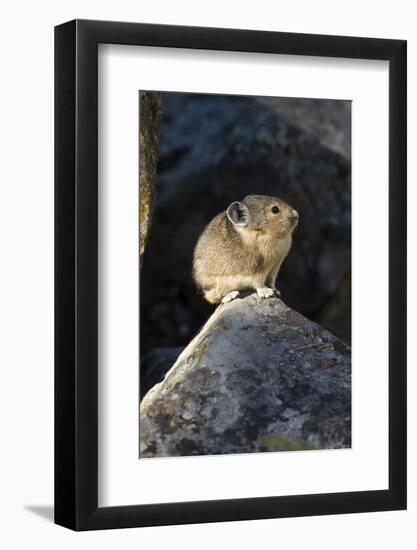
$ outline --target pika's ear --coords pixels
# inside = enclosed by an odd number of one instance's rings
[[[250,220],[249,210],[247,206],[241,202],[236,201],[229,206],[227,210],[227,216],[231,223],[239,227],[243,227],[247,226]]]

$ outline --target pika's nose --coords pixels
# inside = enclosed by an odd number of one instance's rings
[[[297,211],[293,209],[291,212],[291,216],[294,220],[294,221],[299,219],[299,215]]]

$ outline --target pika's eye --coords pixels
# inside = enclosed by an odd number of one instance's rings
[[[271,210],[273,214],[278,214],[280,211],[279,207],[275,205],[275,206],[272,207]]]

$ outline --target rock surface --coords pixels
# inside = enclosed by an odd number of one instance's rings
[[[289,112],[289,101],[276,99],[270,105],[256,98],[162,93],[162,118],[155,213],[141,276],[141,339],[144,353],[155,347],[174,347],[187,344],[213,310],[198,294],[191,275],[193,249],[200,234],[209,221],[232,202],[252,193],[280,196],[300,212],[300,222],[294,236],[294,245],[280,272],[278,285],[289,306],[314,320],[349,343],[350,335],[350,162],[346,154],[339,154],[325,145],[330,141],[339,142],[338,136],[345,131],[346,122],[340,122],[335,133],[331,125],[336,126],[336,113],[329,123],[323,117],[320,128],[312,115],[307,121],[305,112],[328,112],[322,100],[291,100],[300,107]]]
[[[326,99],[305,99],[261,97],[259,100],[270,108],[277,111],[281,116],[285,116],[289,122],[305,130],[317,138],[325,147],[342,155],[347,159],[351,158],[351,101],[338,101]]]
[[[202,329],[181,354],[162,382],[153,387],[143,399],[140,408],[140,457],[154,457],[298,450],[351,447],[351,371],[350,348],[328,332],[289,308],[278,297],[260,301],[255,294],[242,298],[218,307]]]
[[[150,231],[154,207],[157,171],[157,165],[159,154],[159,133],[161,117],[161,97],[159,93],[151,92],[140,92],[140,112],[139,171],[140,190],[139,199],[140,225],[140,263],[142,266],[145,247]]]

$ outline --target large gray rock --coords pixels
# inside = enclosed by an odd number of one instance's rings
[[[346,100],[314,99],[302,98],[304,99],[286,98],[262,97],[258,100],[286,118],[291,123],[305,130],[319,140],[323,146],[342,155],[350,161],[351,155],[351,101]]]
[[[258,98],[189,94],[162,94],[162,118],[155,213],[141,277],[141,339],[144,353],[155,347],[174,347],[187,344],[213,310],[198,294],[191,275],[193,249],[199,236],[208,222],[232,202],[252,193],[280,196],[300,212],[300,222],[295,234],[293,248],[281,270],[278,285],[289,306],[316,321],[349,344],[350,334],[350,162],[346,155],[331,150],[326,144],[349,128],[349,115],[332,135],[330,123],[318,128],[317,116],[306,120],[306,112],[328,113],[328,104],[320,100],[293,100],[291,113],[288,100],[276,100],[267,104]],[[348,110],[350,102],[341,102],[341,112]]]
[[[144,398],[140,407],[140,457],[175,456],[351,447],[351,371],[350,348],[328,332],[289,308],[278,297],[260,301],[254,294],[218,307],[200,332],[183,351],[162,382],[153,387]]]

